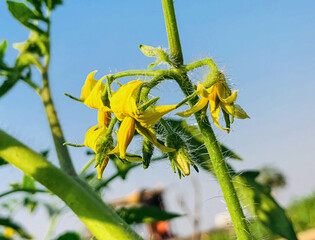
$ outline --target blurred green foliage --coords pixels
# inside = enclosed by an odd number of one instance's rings
[[[314,192],[308,196],[303,197],[299,199],[297,199],[292,202],[287,209],[287,212],[294,224],[295,229],[297,232],[301,232],[311,228],[315,228],[315,192]]]

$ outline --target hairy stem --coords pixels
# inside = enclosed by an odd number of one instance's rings
[[[230,175],[221,150],[209,122],[208,118],[201,120],[199,111],[194,115],[197,121],[214,168],[225,199],[227,204],[238,239],[244,240],[251,239],[249,229],[236,192]],[[169,44],[171,55],[176,56],[177,65],[179,66],[183,65],[183,60],[181,48],[174,9],[173,0],[162,0]],[[177,80],[177,82],[182,90],[186,97],[192,94],[194,90],[191,82],[185,72],[183,72],[181,78]],[[195,104],[198,99],[196,96],[188,101],[191,107]],[[187,67],[192,69],[199,66],[202,62],[194,65]]]

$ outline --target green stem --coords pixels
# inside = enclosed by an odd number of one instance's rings
[[[174,7],[173,1],[169,0],[162,0],[165,21],[166,23],[166,27],[170,51],[174,65],[178,67],[183,64],[183,57],[180,40],[177,25]]]
[[[15,189],[5,192],[4,192],[0,194],[0,198],[11,194],[13,193],[20,192],[36,193],[48,193],[48,191],[46,190],[38,189],[22,188],[18,188],[20,189]]]
[[[202,120],[200,117],[200,112],[196,112],[195,116],[201,132],[212,163],[216,173],[217,178],[221,187],[226,203],[230,213],[231,217],[238,239],[244,240],[251,239],[250,235],[251,235],[241,206],[225,161],[217,140],[211,127],[207,117]],[[171,55],[182,55],[181,47],[176,23],[175,10],[174,12],[173,0],[162,0],[168,38]],[[193,93],[193,86],[186,73],[183,73],[181,79],[176,80],[186,97]],[[196,97],[189,100],[190,107],[194,105],[199,98]],[[183,65],[183,57],[177,58],[177,63],[179,66]],[[199,64],[195,64],[194,68]]]
[[[97,194],[84,187],[77,181],[56,167],[39,155],[12,137],[0,130],[0,157],[20,169],[26,174],[32,177],[63,200],[82,221],[98,240],[105,240],[128,239],[132,240],[141,239],[115,212],[112,208],[107,205],[101,200]]]
[[[55,230],[57,222],[57,220],[59,220],[61,216],[60,212],[57,213],[56,213],[50,218],[50,222],[48,230],[44,238],[44,240],[48,240],[52,239],[53,234]]]
[[[177,74],[175,70],[174,72],[174,69],[170,69],[168,70],[133,70],[120,72],[112,75],[108,77],[110,80],[110,84],[116,79],[125,77],[136,76],[151,76],[153,77],[158,76],[162,76],[165,78],[173,78],[173,76]]]
[[[61,168],[70,175],[77,176],[71,160],[67,147],[63,145],[66,142],[64,137],[58,117],[55,109],[53,101],[51,97],[47,68],[42,75],[43,81],[43,88],[40,94],[42,99],[48,120],[50,127],[54,143]]]
[[[212,71],[218,71],[218,69],[216,65],[213,61],[212,59],[208,58],[200,60],[199,60],[189,64],[185,65],[185,67],[184,67],[186,72],[193,70],[196,68],[198,68],[204,66],[208,66],[210,67]]]
[[[145,110],[150,106],[156,103],[160,98],[161,97],[157,97],[153,98],[146,102],[140,106],[139,105],[138,110],[143,111]]]
[[[93,158],[90,160],[85,164],[80,172],[80,176],[82,176],[89,168],[95,161],[95,158]]]

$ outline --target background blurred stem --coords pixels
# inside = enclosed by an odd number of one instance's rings
[[[84,187],[72,177],[68,175],[47,161],[41,156],[33,151],[4,132],[0,130],[0,155],[4,160],[20,169],[26,174],[32,177],[63,200],[81,220],[94,235],[98,240],[107,240],[128,239],[132,240],[141,239],[115,212],[112,208],[105,204],[95,192],[89,190]]]
[[[62,144],[66,142],[64,137],[58,117],[56,111],[51,95],[49,81],[49,77],[48,72],[50,61],[50,43],[49,41],[47,50],[48,52],[46,56],[45,64],[42,70],[42,76],[43,86],[40,95],[45,109],[53,139],[58,158],[61,167],[68,175],[77,176],[69,154],[67,147]],[[50,38],[50,21],[48,24],[47,33]],[[50,14],[48,11],[48,15]]]
[[[251,239],[249,229],[236,192],[226,164],[223,155],[213,131],[210,125],[208,118],[201,120],[199,111],[195,115],[195,116],[204,140],[207,149],[217,176],[220,185],[229,211],[231,216],[232,220],[238,239]],[[175,65],[178,68],[183,65],[183,58],[180,41],[176,20],[173,0],[162,0],[167,32],[170,51],[172,57]],[[177,80],[179,85],[186,97],[193,93],[194,90],[191,82],[185,72],[183,72],[181,78]],[[199,98],[196,97],[189,100],[190,107],[194,105]]]
[[[65,143],[65,140],[61,127],[51,96],[49,85],[48,75],[47,70],[42,74],[43,80],[43,87],[40,95],[42,99],[51,131],[55,147],[60,165],[63,170],[70,175],[77,176],[71,160],[67,147],[62,144]]]

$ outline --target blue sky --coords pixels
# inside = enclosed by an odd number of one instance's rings
[[[301,2],[291,1],[193,1],[175,0],[175,7],[185,61],[187,63],[210,56],[226,74],[233,88],[240,89],[237,102],[251,115],[251,120],[236,120],[229,135],[214,127],[218,138],[244,158],[243,162],[231,163],[239,170],[258,168],[265,165],[270,165],[280,168],[287,177],[288,186],[280,192],[278,198],[282,204],[287,204],[292,197],[310,193],[314,188],[315,182],[313,173],[315,153],[313,136],[315,135],[313,90],[315,86],[315,27],[315,2],[310,0]],[[138,50],[138,44],[167,47],[167,43],[161,1],[81,1],[67,0],[64,5],[57,8],[52,14],[52,56],[50,72],[52,91],[53,96],[67,141],[82,144],[87,129],[96,123],[96,112],[63,96],[64,92],[79,96],[81,88],[88,73],[98,69],[97,78],[109,73],[132,69],[144,69],[153,61]],[[195,174],[182,180],[177,180],[177,175],[173,174],[169,163],[165,162],[153,165],[147,170],[140,169],[129,175],[128,182],[116,181],[105,194],[106,200],[122,196],[140,188],[162,185],[167,188],[166,197],[169,207],[175,211],[181,211],[176,202],[177,196],[185,196],[188,200],[188,205],[192,208],[194,199],[191,178],[197,179],[202,187],[202,230],[213,226],[215,214],[226,210],[219,187],[213,178],[205,173]],[[39,97],[23,83],[18,83],[14,89],[0,100],[0,127],[38,151],[53,147],[47,123]],[[13,19],[6,9],[5,1],[0,1],[0,39],[7,39],[10,44],[24,41],[28,35],[28,31]],[[171,83],[165,83],[153,94],[161,96],[160,104],[178,103],[183,97],[176,85]],[[0,183],[0,189],[4,190],[7,183],[18,180],[21,176],[20,172],[12,167],[0,169],[1,178],[6,180]],[[77,169],[81,168],[88,159],[85,155],[85,149],[70,149]],[[174,222],[174,229],[187,235],[191,230],[188,225],[189,221],[185,218]],[[194,82],[201,81],[205,70],[200,69],[191,76]],[[7,62],[12,63],[18,51],[10,47],[7,56]],[[105,172],[107,176],[115,171],[111,164]],[[56,155],[52,152],[49,159],[57,164]],[[183,231],[178,229],[180,223],[188,226]],[[40,235],[41,233],[29,224],[30,229]]]

